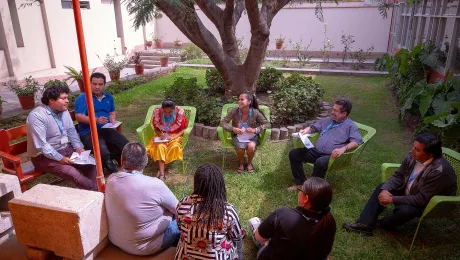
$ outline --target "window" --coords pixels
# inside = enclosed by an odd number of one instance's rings
[[[61,0],[61,5],[63,9],[72,9],[72,1],[70,0]],[[82,9],[90,9],[90,5],[89,1],[79,1],[81,10]]]

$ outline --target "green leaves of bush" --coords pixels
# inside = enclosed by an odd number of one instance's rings
[[[260,92],[273,91],[278,89],[280,81],[283,77],[283,73],[282,72],[275,69],[275,68],[268,67],[265,69],[260,71],[260,72],[257,85],[257,91]]]
[[[214,94],[224,94],[225,92],[225,84],[221,75],[215,68],[206,70],[206,74],[205,76],[207,85],[209,90]]]
[[[321,86],[310,77],[303,76],[295,73],[288,77],[281,80],[280,85],[282,88],[273,95],[274,103],[274,108],[273,123],[282,125],[296,123],[302,123],[315,116],[320,107],[320,102],[323,97],[324,91]]]
[[[175,80],[173,84],[165,90],[165,98],[171,98],[179,105],[193,106],[197,109],[196,122],[208,125],[217,126],[220,121],[220,116],[223,103],[220,98],[212,93],[208,89],[198,85],[196,78],[186,78],[180,77]]]

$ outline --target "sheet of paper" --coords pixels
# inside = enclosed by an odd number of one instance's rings
[[[300,132],[295,132],[297,133],[293,133],[292,136],[292,137],[297,138],[301,139],[300,138]],[[308,137],[312,134],[304,134]]]
[[[155,143],[162,143],[169,142],[169,139],[166,139],[162,140],[161,138],[157,137],[155,137],[154,140]]]
[[[122,122],[118,121],[117,120],[115,124],[110,123],[106,123],[106,124],[101,127],[103,128],[117,128],[120,124],[121,126]]]
[[[245,143],[250,142],[250,138],[251,139],[256,135],[253,133],[249,133],[245,132],[242,134],[237,136],[239,142]]]
[[[309,134],[303,134],[305,135],[300,135],[300,138],[307,149],[313,148],[314,146],[311,142],[308,137],[311,135]]]
[[[91,155],[90,157],[91,150],[87,150],[79,154],[77,152],[73,152],[73,153],[70,158],[75,164],[90,164],[95,165],[95,161],[93,157]]]

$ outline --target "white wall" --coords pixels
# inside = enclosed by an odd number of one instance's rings
[[[372,45],[375,47],[374,52],[386,52],[391,20],[382,18],[378,11],[377,6],[369,1],[364,2],[346,3],[340,3],[338,6],[333,3],[327,3],[323,4],[323,8],[324,18],[327,23],[328,29],[327,35],[334,47],[331,51],[339,51],[343,50],[343,46],[340,42],[342,31],[347,35],[353,35],[356,42],[353,44],[354,49],[361,48],[366,49]],[[286,39],[285,44],[290,38],[295,42],[303,38],[304,45],[307,45],[312,38],[312,43],[309,50],[318,51],[322,48],[324,35],[323,32],[323,25],[315,15],[315,4],[303,4],[301,5],[289,5],[280,11],[273,20],[270,33],[270,40],[269,49],[275,49],[275,38],[282,34]],[[164,36],[163,42],[172,42],[177,38],[187,42],[189,41],[169,19],[165,16],[161,19],[157,20],[159,34]],[[237,26],[237,33],[238,37],[244,36],[244,43],[247,48],[250,44],[250,27],[247,14],[243,14]],[[202,11],[196,10],[203,23],[216,37],[220,41],[217,31],[211,21],[204,15]]]
[[[6,61],[5,57],[4,52],[3,50],[0,50],[0,78],[8,77],[8,70]]]
[[[25,46],[16,48],[20,62],[21,72],[20,78],[31,75],[35,77],[45,77],[65,74],[66,69],[62,66],[67,65],[80,69],[81,67],[73,11],[72,9],[63,9],[59,0],[45,1],[46,10],[56,66],[53,70],[51,66],[40,7],[36,5],[18,10],[19,19]],[[120,39],[117,35],[114,8],[111,0],[90,0],[90,9],[81,9],[88,63],[90,68],[101,67],[102,63],[95,54],[99,54],[102,60],[107,54],[114,55],[114,47],[118,55],[122,53]],[[142,28],[136,31],[132,26],[131,18],[127,13],[126,8],[122,3],[122,16],[126,47],[130,52],[135,46],[144,44]],[[0,79],[8,75],[7,67],[0,64]],[[8,8],[7,1],[0,0],[0,8]],[[153,27],[149,25],[147,31],[147,36],[153,31]],[[26,0],[16,0],[18,8]],[[15,36],[9,34],[10,38]]]

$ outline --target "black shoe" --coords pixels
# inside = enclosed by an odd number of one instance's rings
[[[114,173],[119,171],[118,167],[113,163],[114,162],[110,160],[103,162],[104,167],[106,168],[109,173],[109,174]]]
[[[342,227],[347,231],[354,232],[361,234],[365,236],[372,236],[373,234],[373,229],[369,227],[366,225],[356,222],[351,224],[343,223]]]

